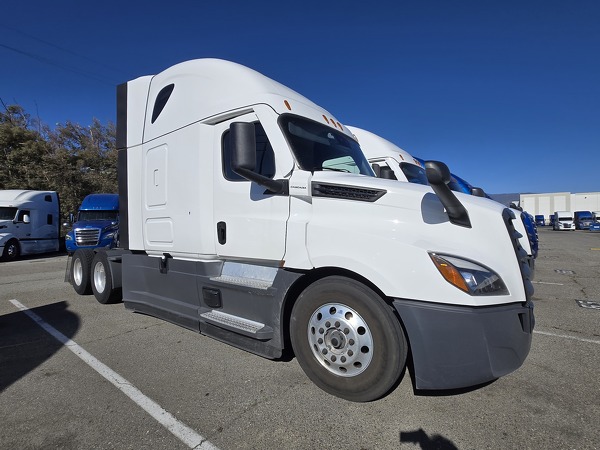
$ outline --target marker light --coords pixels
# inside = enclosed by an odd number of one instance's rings
[[[287,109],[291,111],[292,108],[291,107],[288,101],[286,100],[284,100],[284,103],[287,108]]]
[[[509,292],[501,278],[494,272],[487,268],[473,262],[456,257],[445,255],[439,255],[434,253],[430,253],[430,257],[444,278],[451,284],[470,295],[478,296],[481,295],[508,295]]]

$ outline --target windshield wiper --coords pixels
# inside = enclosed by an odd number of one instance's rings
[[[342,172],[348,173],[352,173],[350,170],[346,169],[330,167],[314,167],[312,170],[313,172],[316,171],[328,170]]]

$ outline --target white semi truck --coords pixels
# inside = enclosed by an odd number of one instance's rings
[[[365,155],[378,177],[420,184],[428,184],[425,169],[416,158],[403,149],[386,139],[371,132],[358,127],[349,126],[347,127],[357,139]],[[530,280],[534,278],[535,259],[537,255],[533,248],[525,223],[526,218],[525,213],[518,209],[510,208],[517,219],[512,223],[519,235],[519,243],[527,261],[530,271]],[[484,197],[485,193],[482,189],[469,187],[469,194]],[[466,193],[460,193],[456,194],[462,199]]]
[[[428,185],[426,171],[419,161],[408,152],[389,141],[376,134],[358,127],[351,126],[347,126],[348,130],[352,133],[357,140],[363,152],[367,158],[377,177],[420,184]]]
[[[58,194],[53,191],[13,190],[0,190],[0,255],[3,260],[15,260],[21,255],[27,255],[59,251],[59,223],[60,207]]]
[[[554,219],[553,230],[556,231],[564,231],[562,230],[574,231],[576,227],[575,228],[575,223],[573,217],[573,213],[569,211],[554,211]]]
[[[404,372],[410,355],[416,389],[447,389],[478,385],[512,372],[522,364],[529,352],[534,320],[527,264],[520,258],[512,211],[486,199],[465,196],[459,203],[446,186],[450,172],[442,163],[428,162],[427,170],[431,187],[376,178],[353,135],[333,115],[296,92],[248,68],[223,60],[205,59],[180,63],[158,74],[130,81],[117,87],[117,143],[119,150],[120,249],[76,251],[72,259],[72,280],[78,292],[89,284],[100,303],[123,299],[126,308],[155,316],[268,358],[279,358],[290,348],[308,377],[326,392],[353,401],[371,401],[390,393]]]

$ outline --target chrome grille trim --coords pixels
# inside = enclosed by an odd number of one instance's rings
[[[98,245],[100,234],[100,228],[84,228],[82,229],[75,229],[74,232],[75,236],[75,240],[78,246],[93,246]]]

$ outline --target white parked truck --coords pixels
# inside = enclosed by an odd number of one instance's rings
[[[427,178],[425,169],[418,160],[409,153],[391,142],[372,132],[353,126],[346,126],[357,140],[369,162],[377,177],[427,185],[429,184]]]
[[[553,231],[561,231],[565,230],[570,231],[574,231],[576,227],[574,222],[573,213],[569,211],[555,211],[554,216]]]
[[[117,87],[117,142],[119,153],[120,249],[74,252],[71,275],[76,288],[90,284],[99,302],[123,299],[126,308],[159,317],[265,357],[278,358],[290,348],[308,377],[326,392],[353,401],[370,401],[386,395],[399,381],[411,356],[416,389],[450,389],[480,384],[512,372],[521,365],[529,352],[533,325],[532,289],[526,263],[519,259],[512,211],[486,199],[464,196],[459,203],[447,187],[449,171],[442,163],[427,162],[431,187],[376,178],[353,135],[333,115],[296,92],[248,68],[223,60],[205,59],[180,63],[158,74],[135,79]]]
[[[58,194],[53,191],[11,190],[0,190],[0,254],[4,260],[15,260],[21,255],[27,255],[59,251],[59,221],[60,207]]]
[[[411,154],[384,138],[366,130],[349,125],[348,128],[356,138],[377,177],[421,184],[429,184],[426,175],[426,171],[417,158],[414,158]],[[512,223],[519,235],[519,244],[525,254],[530,271],[530,279],[533,280],[536,255],[529,237],[525,223],[527,219],[523,211],[516,208],[510,208],[517,219]],[[487,197],[481,188],[469,187],[469,194],[481,197]],[[461,199],[466,195],[464,191],[459,191],[455,194]]]

